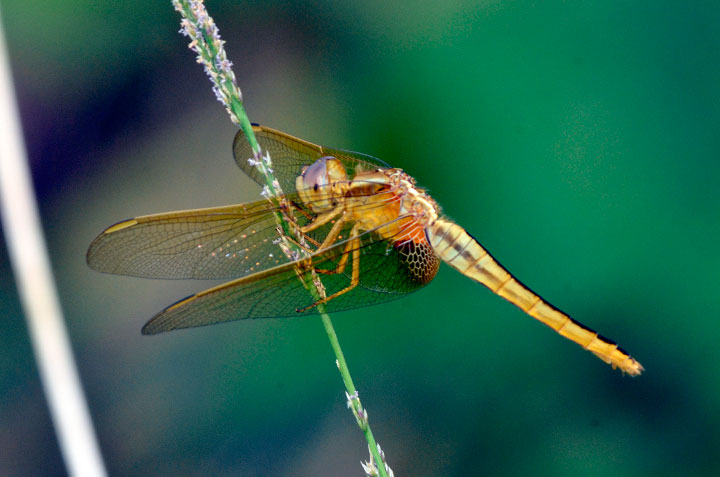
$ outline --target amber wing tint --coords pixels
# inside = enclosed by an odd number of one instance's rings
[[[223,207],[166,213],[139,217],[122,222],[108,228],[93,241],[87,253],[87,261],[90,267],[101,272],[150,278],[181,279],[208,279],[235,278],[260,269],[266,269],[288,261],[273,241],[277,236],[273,211],[277,208],[265,200],[257,202]]]
[[[333,156],[340,160],[344,165],[349,178],[353,177],[357,171],[368,171],[380,168],[387,169],[391,167],[379,159],[363,154],[320,146],[269,128],[255,125],[253,129],[257,139],[263,151],[269,152],[272,162],[272,168],[285,194],[292,194],[295,190],[295,180],[301,173],[304,166],[311,164],[321,157],[326,156]],[[247,160],[254,155],[242,131],[238,131],[233,142],[233,153],[237,164],[244,172],[256,182],[261,185],[266,184],[263,176]]]
[[[416,279],[417,274],[412,268],[419,257],[426,261],[426,267],[437,269],[438,264],[436,256],[428,250],[429,244],[418,245],[411,242],[400,245],[394,245],[370,231],[359,235],[356,246],[348,250],[346,239],[330,247],[314,253],[307,260],[288,263],[247,276],[191,296],[167,308],[151,319],[142,330],[146,334],[153,334],[174,329],[201,326],[240,319],[300,316],[319,313],[315,307],[299,311],[313,304],[314,300],[299,277],[308,277],[312,269],[334,271],[345,251],[351,255],[355,248],[359,249],[360,280],[358,286],[325,304],[327,311],[333,312],[371,305],[392,300],[414,291],[425,285],[428,281]],[[345,288],[350,284],[352,261],[342,273],[318,274],[327,296]]]

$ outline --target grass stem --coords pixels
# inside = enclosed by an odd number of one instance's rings
[[[268,200],[283,201],[280,185],[273,173],[270,156],[262,152],[243,106],[241,91],[237,86],[231,63],[227,59],[217,26],[208,14],[201,0],[173,0],[174,7],[183,16],[181,32],[192,40],[188,46],[197,53],[197,62],[205,66],[205,70],[213,84],[213,90],[217,98],[226,108],[233,122],[242,129],[254,153],[253,163],[265,178]],[[317,307],[336,358],[336,362],[346,389],[348,404],[367,440],[370,453],[370,461],[362,464],[367,475],[371,476],[392,477],[392,470],[387,466],[383,452],[375,440],[368,422],[367,411],[362,407],[336,334],[330,318],[322,304]],[[294,240],[287,240],[288,236],[301,233],[295,227],[291,227],[279,212],[276,216],[278,224],[284,232],[282,250],[290,257],[308,257],[308,252],[296,244],[304,242],[303,237],[297,235]],[[323,297],[323,291],[313,284],[319,277],[306,277],[304,281],[306,287],[316,301]]]

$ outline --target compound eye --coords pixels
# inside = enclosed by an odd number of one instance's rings
[[[324,186],[328,184],[327,161],[328,157],[322,157],[306,168],[303,174],[303,183],[306,188],[312,188],[316,190],[320,187]]]

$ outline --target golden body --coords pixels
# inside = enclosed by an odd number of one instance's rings
[[[347,288],[319,302],[326,302],[353,289],[359,283],[359,247],[353,247],[353,239],[359,232],[372,230],[395,245],[411,241],[418,247],[430,247],[439,258],[466,276],[486,286],[492,291],[520,308],[524,312],[593,353],[607,363],[633,376],[638,375],[643,371],[643,367],[615,343],[581,324],[548,303],[516,279],[504,268],[471,236],[461,227],[439,216],[439,209],[435,201],[423,190],[415,187],[415,180],[398,168],[357,173],[349,182],[344,166],[334,157],[323,157],[309,167],[297,178],[296,187],[306,204],[323,204],[314,210],[320,213],[317,219],[302,230],[308,231],[333,219],[337,219],[334,226],[322,248],[328,247],[334,242],[337,233],[347,221],[354,223],[346,254],[354,251],[352,280]],[[341,264],[343,268],[347,261],[347,254]],[[434,267],[432,275],[438,270]]]
[[[91,267],[104,272],[154,278],[238,278],[183,299],[154,316],[142,329],[147,334],[248,318],[299,316],[315,313],[321,303],[331,312],[391,300],[430,283],[443,260],[464,275],[480,283],[552,329],[629,375],[639,375],[644,368],[618,345],[570,318],[514,278],[466,230],[443,217],[437,204],[408,174],[368,156],[319,146],[269,128],[253,126],[261,147],[270,153],[277,176],[288,194],[279,206],[268,201],[139,217],[110,226],[91,243],[86,260]],[[279,213],[295,224],[308,254],[303,258],[281,253],[277,244],[277,225],[275,217]],[[261,185],[264,180],[246,159],[253,154],[240,132],[234,141],[234,155],[239,167]],[[312,273],[314,283],[328,293],[311,303],[302,282]]]

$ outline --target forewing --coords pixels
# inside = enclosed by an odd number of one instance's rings
[[[371,305],[396,299],[425,285],[430,280],[419,280],[407,260],[407,251],[393,245],[371,231],[359,236],[356,246],[348,248],[348,240],[342,241],[322,251],[316,252],[305,261],[288,263],[244,277],[191,296],[167,308],[152,318],[143,328],[143,334],[154,334],[179,328],[194,327],[250,318],[262,318],[304,316],[318,313],[317,307],[306,308],[314,303],[312,296],[304,286],[300,276],[309,277],[310,269],[335,270],[344,252],[352,254],[354,248],[360,248],[360,282],[358,286],[325,304],[327,312],[333,312]],[[316,273],[323,285],[327,296],[344,289],[351,284],[352,262],[351,258],[342,273],[328,274]],[[432,254],[433,265],[437,271],[437,258]]]
[[[304,203],[293,193],[280,200],[284,207],[274,205],[266,200],[231,206],[175,212],[143,216],[121,222],[108,228],[92,242],[87,253],[87,261],[90,267],[100,272],[149,278],[180,279],[210,279],[237,278],[276,266],[289,261],[277,244],[278,237],[275,213],[279,211],[285,220],[289,218],[299,226],[305,226],[316,217],[312,200]],[[330,222],[305,234],[307,251],[314,251],[326,238],[334,222]],[[373,200],[355,210],[370,214],[372,209],[386,205],[385,200]],[[322,190],[314,191],[315,200],[326,203],[330,195],[322,195]],[[337,239],[347,238],[347,230]]]
[[[87,261],[90,267],[101,272],[150,278],[183,279],[189,278],[204,279],[234,278],[284,263],[289,261],[273,241],[277,236],[274,214],[276,207],[266,200],[251,203],[214,208],[175,212],[138,217],[111,226],[97,237],[91,244],[87,253]]]
[[[295,180],[302,172],[303,167],[311,164],[321,157],[326,156],[333,156],[340,160],[344,165],[349,178],[353,178],[357,172],[389,167],[386,163],[367,155],[320,146],[267,127],[254,125],[253,130],[262,150],[269,152],[271,158],[273,170],[285,194],[296,192]],[[253,157],[253,153],[242,131],[238,131],[234,139],[233,150],[236,162],[241,169],[256,182],[261,185],[265,184],[264,177],[258,172],[257,168],[249,163],[248,159]]]

